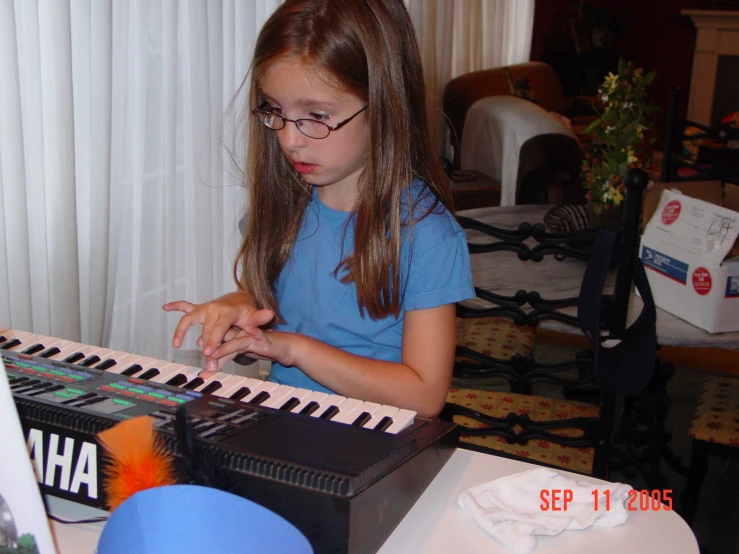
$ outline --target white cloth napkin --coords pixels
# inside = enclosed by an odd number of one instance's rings
[[[565,530],[582,530],[594,525],[608,527],[619,525],[629,520],[629,514],[624,504],[631,486],[617,483],[596,484],[575,480],[551,469],[542,467],[511,475],[466,489],[459,495],[458,502],[460,507],[470,514],[482,528],[516,554],[528,554],[537,547],[537,535],[554,536]],[[552,511],[552,490],[572,490],[572,499],[567,505],[566,510]],[[542,490],[546,490],[545,497],[549,504],[549,510],[543,510]],[[560,492],[556,507],[562,508],[564,492]],[[595,510],[594,490],[598,491],[599,507]],[[610,491],[610,508],[606,508],[606,490]]]

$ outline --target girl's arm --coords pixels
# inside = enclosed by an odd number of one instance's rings
[[[212,354],[213,359],[239,352],[271,359],[286,366],[295,366],[319,383],[341,395],[413,410],[423,417],[436,417],[443,407],[450,386],[455,350],[455,304],[448,304],[438,307],[406,312],[402,342],[401,363],[386,362],[351,354],[310,337],[294,333],[262,331],[254,327],[246,327],[247,336],[239,337],[221,345]]]

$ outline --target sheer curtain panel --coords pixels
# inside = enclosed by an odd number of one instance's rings
[[[259,28],[280,2],[273,0],[0,0],[0,235],[0,325],[166,359],[177,359],[169,344],[178,316],[161,311],[163,302],[183,298],[199,303],[234,289],[231,267],[239,239],[237,224],[244,200],[236,169],[225,148],[230,146],[238,158],[243,145],[221,140],[238,135],[241,110],[227,108],[247,72]]]

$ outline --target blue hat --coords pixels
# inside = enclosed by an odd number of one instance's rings
[[[303,534],[284,518],[249,500],[218,489],[192,485],[172,485],[145,490],[134,494],[115,510],[105,525],[98,544],[98,554],[160,554],[175,553],[264,554],[286,553],[295,554],[313,554],[313,549]]]

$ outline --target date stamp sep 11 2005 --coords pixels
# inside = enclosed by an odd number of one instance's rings
[[[672,511],[672,490],[642,490],[630,489],[624,503],[626,511]],[[572,489],[542,489],[540,493],[540,511],[567,511],[568,507],[574,500],[574,494]],[[595,489],[591,491],[593,503],[593,510],[598,511],[611,511],[611,491],[607,489],[602,491]]]

